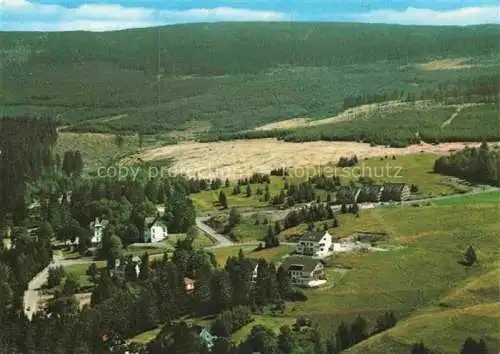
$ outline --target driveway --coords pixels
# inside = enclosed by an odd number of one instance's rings
[[[55,255],[51,263],[39,273],[29,282],[28,287],[24,294],[23,301],[23,305],[26,316],[31,320],[33,314],[38,311],[38,305],[40,297],[40,288],[47,282],[48,278],[48,274],[49,268],[60,266],[68,266],[78,264],[89,264],[93,262],[92,260],[84,259],[65,260],[60,255]]]

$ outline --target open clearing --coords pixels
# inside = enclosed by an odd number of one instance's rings
[[[439,145],[421,144],[411,145],[404,148],[394,148],[379,146],[371,146],[367,143],[349,142],[332,142],[320,141],[301,143],[292,143],[269,138],[270,139],[239,140],[233,141],[208,143],[188,142],[152,149],[125,159],[121,162],[131,164],[140,159],[147,161],[162,160],[171,158],[175,160],[170,168],[170,172],[186,174],[193,177],[197,175],[201,178],[224,178],[235,179],[248,176],[255,172],[268,173],[272,169],[282,167],[286,168],[325,165],[336,161],[343,156],[351,156],[355,154],[360,158],[390,155],[402,155],[421,152],[444,154],[467,147],[476,147],[481,143],[467,142],[444,143]]]

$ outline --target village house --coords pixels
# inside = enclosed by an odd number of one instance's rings
[[[390,201],[403,201],[408,200],[411,194],[410,187],[405,183],[385,183],[383,187],[382,197],[381,200],[385,202]]]
[[[301,237],[296,247],[296,253],[298,254],[317,257],[324,257],[333,251],[332,236],[326,231],[324,232],[310,232],[305,235]]]
[[[304,287],[317,287],[326,283],[327,282],[324,270],[324,263],[320,260],[319,260],[304,256],[290,256],[284,260],[280,267],[282,267],[288,274],[291,284],[294,285]]]
[[[336,195],[336,201],[338,204],[342,204],[351,205],[357,202],[358,200],[359,195],[361,192],[361,188],[353,186],[341,186],[337,192]]]
[[[109,222],[108,220],[104,219],[101,220],[100,218],[96,217],[95,220],[90,223],[90,229],[92,233],[91,242],[94,245],[100,245],[102,241],[104,229],[108,226]]]
[[[186,293],[190,293],[194,291],[195,285],[195,280],[192,279],[185,276],[183,280]]]
[[[145,219],[144,238],[144,242],[156,243],[165,240],[168,236],[168,232],[166,223],[162,219],[158,217],[146,217]]]

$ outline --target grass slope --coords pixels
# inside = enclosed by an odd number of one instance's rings
[[[436,352],[456,353],[469,332],[478,337],[484,335],[491,349],[500,349],[500,333],[498,325],[498,268],[500,226],[498,222],[499,205],[491,203],[475,204],[432,205],[417,208],[409,206],[375,209],[362,212],[359,219],[348,216],[341,216],[341,228],[330,230],[334,235],[347,235],[357,230],[389,232],[389,251],[383,252],[339,254],[329,261],[327,272],[330,281],[325,288],[307,291],[308,302],[289,304],[284,317],[306,314],[316,320],[326,334],[331,334],[341,321],[352,322],[356,315],[363,315],[372,327],[377,316],[387,311],[394,311],[397,317],[402,319],[394,329],[364,342],[352,349],[352,353],[407,353],[414,342],[421,339]],[[458,263],[468,245],[474,245],[481,263],[467,269]],[[344,275],[333,274],[333,265],[351,269]]]
[[[426,153],[416,153],[414,154],[396,156],[395,161],[390,155],[385,158],[370,158],[363,160],[354,168],[338,168],[333,165],[321,166],[311,166],[307,168],[290,169],[290,176],[286,177],[289,183],[297,184],[308,179],[314,175],[323,174],[330,177],[339,176],[343,185],[351,181],[357,182],[360,177],[370,177],[377,183],[389,182],[414,184],[418,186],[419,191],[412,194],[411,199],[419,199],[459,193],[469,191],[469,187],[459,183],[458,179],[433,173],[433,168],[437,155]],[[222,188],[227,197],[229,207],[236,207],[242,209],[261,209],[270,205],[263,200],[263,196],[255,194],[258,188],[264,190],[264,185],[251,185],[252,195],[247,198],[244,185],[241,189],[242,193],[238,195],[232,195],[234,184],[227,188]],[[198,212],[212,212],[219,209],[216,203],[219,196],[220,191],[205,191],[191,195]],[[284,179],[280,177],[270,176],[271,182],[269,186],[271,197],[278,195],[284,186]],[[238,228],[244,239],[251,231],[256,231],[250,220],[246,220],[243,226]],[[327,191],[317,189],[316,192],[320,197],[322,201],[326,200]]]

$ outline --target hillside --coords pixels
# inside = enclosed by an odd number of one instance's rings
[[[148,134],[162,132],[194,130],[198,136],[217,136],[225,132],[236,132],[294,117],[322,117],[341,112],[350,98],[378,94],[383,100],[397,92],[396,96],[413,97],[443,89],[454,90],[454,95],[470,93],[471,82],[479,77],[497,83],[500,27],[496,25],[462,27],[431,27],[330,23],[218,23],[181,25],[100,33],[80,32],[21,33],[13,32],[0,32],[0,49],[2,53],[2,115],[49,115],[57,117],[61,124],[70,124],[73,131],[126,132],[142,132]],[[449,58],[461,58],[457,64]]]

